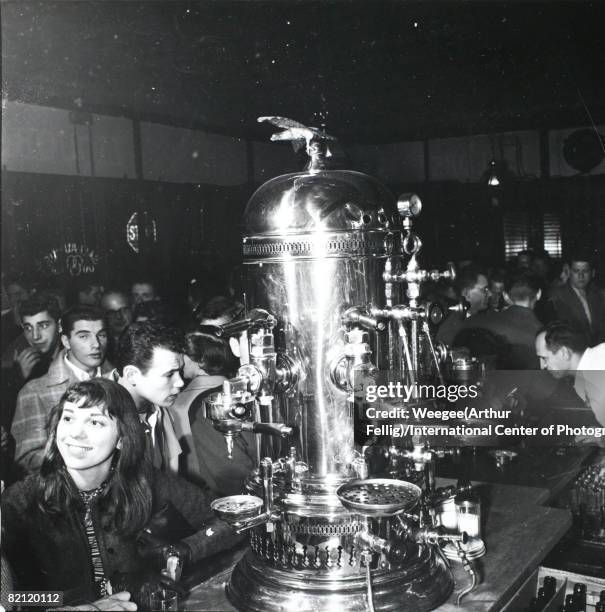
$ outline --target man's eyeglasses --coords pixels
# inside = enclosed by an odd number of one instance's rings
[[[106,314],[108,318],[114,318],[123,317],[129,312],[130,308],[127,306],[121,308],[113,310],[106,310]]]

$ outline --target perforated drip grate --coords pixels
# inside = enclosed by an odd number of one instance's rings
[[[385,479],[370,479],[368,480],[360,480],[345,484],[338,489],[337,494],[341,502],[346,507],[362,514],[371,515],[383,514],[385,515],[394,514],[412,509],[420,499],[421,492],[420,488],[413,484],[405,481]]]

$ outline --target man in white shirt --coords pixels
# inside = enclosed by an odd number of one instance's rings
[[[566,322],[554,321],[541,330],[536,337],[536,351],[542,369],[546,369],[555,378],[574,376],[574,388],[577,394],[591,411],[596,419],[601,425],[605,427],[605,342],[589,349],[584,334]]]
[[[32,471],[40,466],[47,437],[46,425],[52,408],[57,404],[70,384],[99,376],[111,369],[110,364],[104,364],[107,342],[107,324],[102,311],[95,307],[83,305],[74,307],[63,314],[60,321],[60,336],[63,349],[52,362],[46,374],[27,383],[19,393],[11,432],[16,442],[15,460],[25,471]]]
[[[172,416],[168,410],[174,403],[184,384],[182,376],[185,345],[184,336],[180,330],[149,322],[132,323],[120,337],[116,357],[116,369],[113,374],[114,379],[128,390],[137,408],[141,422],[146,432],[154,466],[160,469],[177,473],[179,456],[181,449],[174,428]]]

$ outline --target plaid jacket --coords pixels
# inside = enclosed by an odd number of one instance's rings
[[[47,424],[52,408],[59,403],[62,396],[68,387],[77,380],[71,369],[64,362],[65,352],[61,351],[52,362],[46,375],[28,382],[21,390],[18,395],[15,413],[11,431],[16,443],[15,460],[23,469],[29,472],[39,468],[48,436],[47,431]],[[104,372],[112,366],[103,364],[102,371]]]

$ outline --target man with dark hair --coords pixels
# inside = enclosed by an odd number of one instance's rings
[[[155,285],[151,280],[145,277],[142,277],[135,279],[131,286],[131,302],[133,307],[141,303],[159,300]]]
[[[531,267],[533,256],[533,252],[528,249],[517,252],[516,261],[516,265],[517,271],[528,271]]]
[[[475,327],[489,330],[502,339],[502,348],[503,354],[499,355],[498,364],[500,368],[521,370],[530,369],[538,369],[539,365],[535,352],[535,337],[541,326],[533,311],[534,307],[540,298],[541,292],[537,278],[527,272],[521,272],[506,281],[506,300],[512,303],[509,307],[499,312],[489,312],[482,316],[468,319],[463,327]]]
[[[41,377],[48,371],[50,364],[60,350],[59,335],[59,305],[54,297],[40,293],[34,293],[18,306],[23,333],[19,336],[7,347],[2,356],[2,413],[0,421],[5,428],[9,430],[14,416],[17,394],[24,384],[30,380]]]
[[[590,346],[600,343],[605,341],[605,300],[598,288],[594,286],[592,282],[595,272],[590,254],[583,252],[575,252],[570,259],[570,275],[568,281],[561,286],[553,289],[550,296],[549,303],[552,313],[551,318],[568,322],[584,333]]]
[[[149,322],[131,324],[121,335],[116,356],[116,369],[113,374],[115,380],[127,389],[135,402],[141,422],[145,429],[155,466],[166,471],[178,472],[178,460],[181,449],[174,428],[172,417],[168,410],[174,403],[184,384],[181,374],[183,370],[185,345],[184,337],[180,330]]]
[[[94,275],[89,274],[88,274],[77,277],[73,282],[73,303],[76,304],[94,306],[99,306],[104,289],[101,281]]]
[[[46,373],[52,360],[59,351],[59,305],[54,297],[44,293],[35,293],[21,303],[18,309],[23,333],[7,348],[2,357],[2,369],[15,367],[22,384],[33,378],[38,378]]]
[[[535,342],[536,353],[540,361],[541,368],[547,370],[555,378],[574,377],[574,389],[578,395],[592,411],[597,420],[601,425],[605,426],[605,342],[593,348],[588,348],[587,342],[583,333],[566,322],[560,321],[553,321],[538,332]]]
[[[496,269],[490,273],[489,280],[489,284],[490,294],[488,300],[488,310],[490,311],[497,312],[503,310],[507,305],[505,297],[506,285],[506,272],[502,269]]]
[[[76,306],[64,313],[60,321],[60,337],[63,349],[52,362],[46,374],[27,383],[18,394],[14,421],[11,430],[16,442],[15,461],[28,471],[32,471],[40,465],[47,438],[46,426],[49,414],[70,384],[101,375],[112,368],[108,364],[104,364],[107,340],[107,326],[102,310],[91,306]]]
[[[471,319],[477,314],[486,310],[490,294],[487,277],[482,270],[473,264],[464,267],[457,277],[456,282],[457,293],[460,297],[465,299],[469,306],[468,310],[466,314],[467,319]],[[458,313],[451,313],[444,321],[439,328],[437,332],[437,340],[441,341],[449,345],[451,345],[458,332],[465,327],[473,327],[470,320],[466,320]]]

